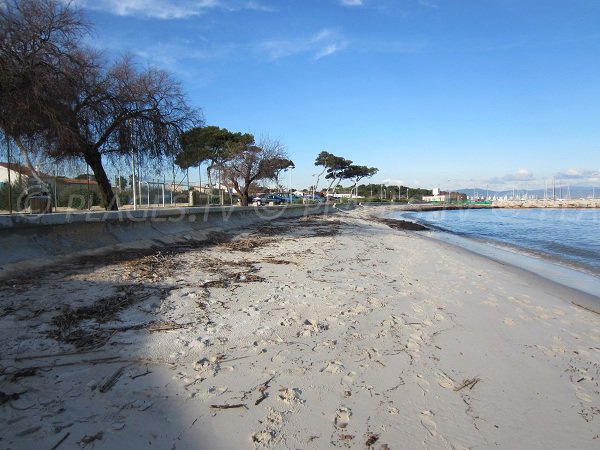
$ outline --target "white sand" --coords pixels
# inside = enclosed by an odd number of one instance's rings
[[[0,406],[0,448],[51,448],[66,436],[58,448],[134,449],[325,448],[525,448],[529,449],[600,448],[600,315],[574,306],[581,294],[439,242],[363,219],[369,211],[362,211],[300,223],[281,233],[274,228],[250,237],[255,244],[271,237],[275,241],[246,253],[217,246],[194,250],[172,257],[180,266],[164,278],[152,276],[152,259],[83,268],[62,267],[26,287],[0,287],[1,393],[23,393]],[[86,339],[92,330],[114,330],[107,344],[94,351],[72,355],[50,356],[77,350],[46,335],[57,328],[51,321],[68,305],[75,308],[108,298],[136,298],[141,301],[116,314],[118,319],[99,324],[90,317],[79,322]],[[144,328],[118,332],[114,329],[152,321],[187,324],[184,328],[151,332]],[[18,368],[41,367],[34,376],[11,377]],[[206,282],[231,277],[226,288]],[[247,261],[245,267],[225,263]],[[117,372],[113,386],[105,384]],[[103,357],[116,359],[92,364]],[[47,357],[14,359],[43,354]],[[154,262],[165,267],[159,256]]]

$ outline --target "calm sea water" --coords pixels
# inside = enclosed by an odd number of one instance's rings
[[[393,213],[395,218],[402,216],[433,227],[466,237],[483,240],[496,245],[531,254],[552,259],[566,265],[596,275],[600,275],[600,210],[596,209],[474,209],[470,210],[436,211],[412,213]]]

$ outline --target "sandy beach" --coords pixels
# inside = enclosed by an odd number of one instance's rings
[[[8,449],[106,449],[121,448],[193,449],[452,448],[597,449],[600,445],[600,314],[575,305],[588,305],[596,300],[530,274],[407,230],[394,229],[371,218],[378,208],[362,208],[346,213],[282,221],[230,233],[213,233],[208,241],[71,262],[45,272],[13,280],[0,285],[0,447]]]

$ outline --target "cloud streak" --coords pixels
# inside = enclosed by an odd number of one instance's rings
[[[438,4],[431,0],[418,0],[419,5],[430,8],[438,9],[439,8]]]
[[[258,46],[259,51],[265,52],[270,58],[274,60],[301,54],[312,54],[313,60],[318,60],[330,56],[346,47],[345,41],[334,31],[328,29],[324,29],[313,35],[303,38],[270,40],[261,42]]]
[[[578,169],[570,168],[563,172],[559,172],[555,174],[555,178],[559,179],[582,180],[600,180],[600,171],[591,170],[583,169]]]
[[[75,0],[76,5],[92,10],[101,11],[120,16],[126,16],[143,17],[166,20],[177,19],[181,19],[198,16],[204,14],[210,10],[223,10],[227,11],[250,10],[266,12],[270,12],[275,11],[270,7],[257,1],[227,0]]]
[[[495,185],[502,185],[507,183],[516,182],[521,182],[530,181],[534,180],[534,176],[532,172],[527,169],[519,169],[516,173],[512,174],[507,174],[502,177],[495,177],[488,180],[487,179],[487,183]]]
[[[349,7],[355,6],[359,6],[363,5],[363,0],[340,0],[340,3],[344,6],[351,6]]]

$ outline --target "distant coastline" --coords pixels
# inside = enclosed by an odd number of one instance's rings
[[[474,209],[513,208],[571,208],[575,209],[580,208],[600,208],[600,199],[553,200],[533,199],[531,200],[495,200],[489,204],[467,203],[422,203],[408,204],[386,203],[360,203],[366,206],[386,206],[408,211],[425,211],[448,210]]]

